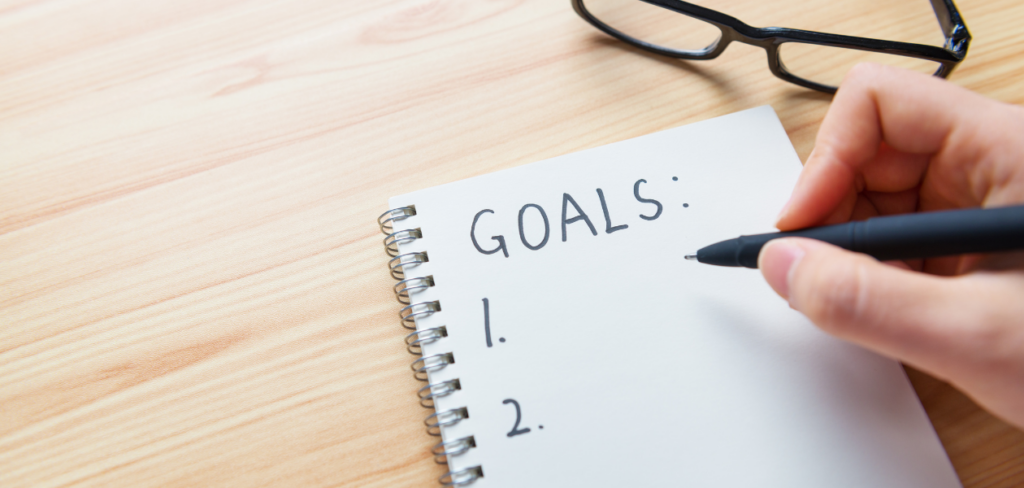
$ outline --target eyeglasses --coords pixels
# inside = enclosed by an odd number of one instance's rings
[[[601,31],[639,48],[661,55],[690,60],[704,60],[717,58],[733,40],[760,47],[767,51],[769,68],[774,75],[788,82],[823,92],[834,93],[846,72],[857,62],[870,61],[893,65],[946,78],[966,55],[971,37],[956,7],[951,0],[930,0],[945,38],[944,47],[881,40],[777,27],[755,28],[722,13],[679,0],[572,0],[574,11]]]

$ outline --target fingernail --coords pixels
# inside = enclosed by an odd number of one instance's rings
[[[759,257],[759,266],[766,280],[776,293],[789,301],[790,281],[793,270],[805,254],[805,250],[788,239],[775,239],[765,245]]]

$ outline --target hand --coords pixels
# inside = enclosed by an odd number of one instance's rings
[[[780,231],[865,219],[873,216],[960,208],[1005,206],[1024,203],[1024,109],[990,100],[937,78],[878,65],[855,66],[843,82],[818,133],[816,145],[777,224]],[[1024,254],[974,255],[882,264],[868,257],[813,240],[789,238],[771,241],[759,255],[759,267],[773,289],[825,331],[925,371],[955,385],[988,410],[1021,428],[1024,424]]]

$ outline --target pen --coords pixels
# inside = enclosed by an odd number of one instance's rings
[[[721,266],[756,268],[759,253],[764,244],[773,239],[785,237],[804,237],[819,240],[856,252],[864,253],[881,260],[909,259],[1024,249],[1024,205],[1006,207],[942,211],[876,217],[865,220],[793,231],[744,236],[719,242],[700,249],[693,255],[686,255],[685,259]]]

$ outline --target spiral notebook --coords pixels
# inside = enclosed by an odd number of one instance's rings
[[[683,255],[708,244],[740,235],[772,231],[774,216],[786,201],[802,166],[772,108],[762,107],[393,198],[380,220],[403,325],[412,330],[406,339],[415,376],[424,382],[418,400],[424,407],[426,435],[438,436],[433,458],[448,467],[441,484],[489,487],[642,486],[737,487],[958,487],[959,481],[899,363],[825,335],[773,293],[756,270],[713,267],[683,260]]]

